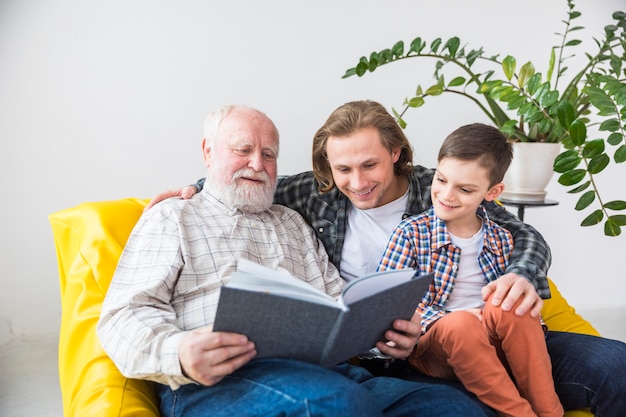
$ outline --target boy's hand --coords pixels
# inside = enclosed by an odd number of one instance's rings
[[[393,330],[388,330],[384,335],[388,339],[387,343],[380,341],[375,345],[382,353],[398,359],[406,359],[411,353],[417,344],[421,331],[421,317],[416,311],[410,321],[398,319],[393,322]]]

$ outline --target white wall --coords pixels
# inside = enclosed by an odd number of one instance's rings
[[[418,34],[428,39],[457,35],[473,46],[484,46],[487,51],[514,54],[520,62],[531,59],[544,66],[566,10],[566,1],[443,0],[433,1],[407,0],[318,0],[309,2],[237,0],[228,1],[180,0],[1,0],[0,9],[0,188],[3,192],[0,243],[0,343],[16,335],[58,331],[60,314],[57,266],[47,214],[87,201],[151,196],[160,191],[190,183],[204,174],[200,149],[203,119],[207,112],[226,103],[249,103],[269,113],[283,134],[279,173],[289,174],[310,168],[311,136],[333,109],[349,100],[369,98],[397,108],[419,83],[429,83],[433,66],[417,60],[385,67],[364,78],[339,78],[365,54],[393,45],[399,39],[409,42]],[[580,310],[624,307],[626,237],[606,238],[599,227],[584,229],[578,226],[584,216],[572,209],[575,200],[556,184],[551,184],[548,197],[562,201],[558,207],[527,210],[526,219],[543,233],[553,250],[554,260],[551,274],[566,297]],[[416,162],[434,167],[436,149],[446,134],[463,123],[487,120],[473,107],[463,100],[442,98],[407,116],[409,135],[417,151]],[[578,22],[588,28],[588,36],[599,34],[612,12],[624,6],[622,0],[580,1],[579,9],[584,15]],[[603,177],[600,181],[620,198],[626,197],[623,180]]]

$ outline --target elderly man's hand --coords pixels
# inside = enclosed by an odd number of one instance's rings
[[[221,381],[224,377],[232,373],[250,361],[256,354],[255,345],[244,335],[222,332],[214,332],[208,327],[203,327],[192,331],[186,334],[182,340],[179,350],[179,360],[184,374],[198,383],[208,386],[214,385]]]

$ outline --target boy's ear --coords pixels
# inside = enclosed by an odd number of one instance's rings
[[[489,189],[485,198],[486,201],[492,201],[496,199],[504,190],[505,186],[504,183],[501,182],[496,184]]]

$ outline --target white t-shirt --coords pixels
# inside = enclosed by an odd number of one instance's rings
[[[348,210],[346,234],[342,251],[341,266],[341,276],[347,281],[375,272],[381,259],[390,237],[394,229],[402,219],[405,212],[408,200],[408,192],[398,199],[379,207],[363,210],[356,208],[351,204]]]
[[[453,290],[446,305],[446,310],[452,311],[457,310],[465,310],[471,308],[481,308],[484,304],[481,292],[482,287],[486,285],[485,278],[478,261],[478,255],[483,248],[484,236],[484,229],[481,227],[479,231],[470,238],[461,238],[450,233],[453,244],[461,249],[460,262],[458,266],[458,271]]]

